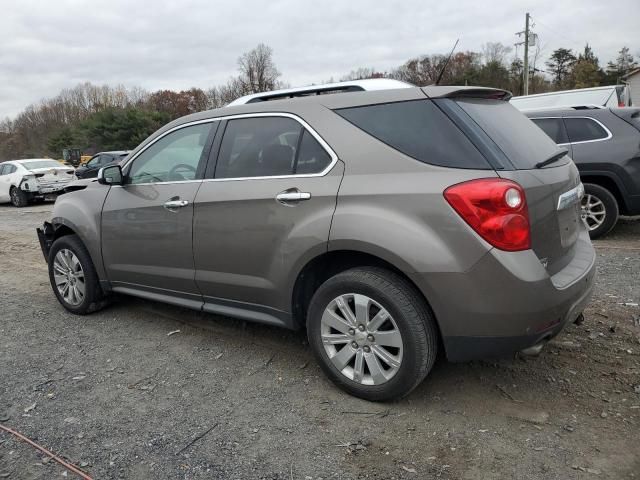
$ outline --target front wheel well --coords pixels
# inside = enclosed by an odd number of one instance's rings
[[[377,267],[389,270],[405,278],[425,302],[437,324],[437,319],[428,301],[412,280],[407,275],[392,264],[376,256],[363,252],[346,250],[324,252],[307,263],[299,274],[294,285],[292,299],[292,309],[294,323],[303,328],[306,324],[306,316],[309,304],[314,294],[321,284],[331,277],[341,272],[357,267]]]
[[[65,225],[59,224],[54,227],[54,231],[53,238],[54,241],[64,236],[71,235],[75,235],[76,233],[74,230],[67,226]]]

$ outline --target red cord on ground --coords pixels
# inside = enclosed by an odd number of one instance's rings
[[[85,473],[77,467],[65,461],[43,447],[37,444],[28,438],[16,431],[12,429],[0,424],[0,429],[1,429],[11,434],[34,447],[57,462],[68,470],[78,475],[85,480],[94,480],[89,475]]]

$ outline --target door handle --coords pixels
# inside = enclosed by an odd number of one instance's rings
[[[290,206],[289,203],[296,203],[300,201],[307,200],[311,199],[311,193],[305,192],[301,192],[296,189],[292,189],[294,190],[289,190],[278,193],[275,198],[277,202]]]
[[[188,205],[190,203],[186,200],[169,200],[164,203],[164,208],[165,208],[170,211],[175,209],[184,207]]]

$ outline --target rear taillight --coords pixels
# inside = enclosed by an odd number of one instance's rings
[[[444,197],[455,210],[479,235],[496,248],[508,251],[519,251],[529,249],[531,245],[530,234],[530,225],[524,189],[513,181],[496,178],[487,178],[474,180],[454,185],[445,190]]]

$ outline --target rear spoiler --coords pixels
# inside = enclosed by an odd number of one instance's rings
[[[490,88],[480,87],[452,86],[437,86],[434,85],[430,86],[422,87],[423,92],[430,98],[467,98],[490,99],[507,101],[512,97],[512,93],[506,90]]]

